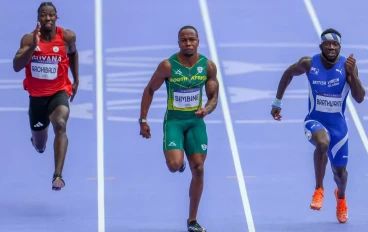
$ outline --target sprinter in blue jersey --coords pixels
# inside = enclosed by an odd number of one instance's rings
[[[337,187],[334,192],[337,201],[336,216],[340,223],[345,223],[348,219],[348,209],[346,201],[345,192],[348,174],[346,168],[348,161],[348,130],[344,114],[346,106],[346,100],[350,90],[352,96],[357,103],[361,103],[364,99],[365,95],[365,91],[358,77],[358,70],[355,59],[352,54],[347,58],[340,56],[341,42],[341,34],[337,31],[333,29],[327,29],[321,34],[320,53],[310,57],[303,57],[297,62],[286,69],[281,78],[275,100],[273,101],[271,113],[275,120],[281,120],[282,98],[287,88],[294,76],[299,76],[305,73],[308,79],[309,98],[308,113],[304,122],[304,128],[307,139],[315,146],[314,157],[314,164],[316,184],[310,207],[315,210],[321,210],[324,194],[323,181],[328,160],[330,160],[335,180]]]

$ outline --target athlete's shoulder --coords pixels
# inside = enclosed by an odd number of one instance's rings
[[[32,38],[33,36],[33,32],[29,32],[31,33],[26,33],[21,37],[24,38]]]
[[[299,65],[304,66],[310,66],[314,58],[314,56],[310,57],[312,56],[304,56],[300,58],[298,62]]]
[[[65,28],[59,27],[62,30],[63,34],[64,40],[68,42],[72,42],[76,41],[76,34],[73,30]]]
[[[209,70],[210,69],[217,70],[217,66],[216,66],[215,62],[210,59],[207,58],[206,60],[207,62],[207,69]]]
[[[21,45],[28,45],[32,44],[33,40],[33,33],[27,33],[23,35],[21,39]]]
[[[213,60],[207,59],[207,77],[210,78],[216,78],[217,80],[217,67],[215,63],[216,62],[211,61]]]
[[[171,63],[169,59],[165,59],[161,61],[158,65],[157,69],[162,70],[171,70]]]
[[[155,76],[162,78],[166,78],[171,75],[171,64],[169,60],[170,59],[163,59],[158,65],[155,71]]]
[[[311,66],[311,57],[309,56],[304,56],[300,58],[299,58],[297,62],[294,63],[287,68],[285,72],[293,76],[301,75],[302,74],[307,73]]]
[[[65,35],[68,35],[76,37],[76,34],[73,30],[65,28],[62,28]]]

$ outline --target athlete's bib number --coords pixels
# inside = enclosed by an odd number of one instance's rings
[[[32,76],[35,78],[48,80],[52,80],[56,78],[57,77],[58,69],[58,63],[47,63],[31,62],[31,68]]]
[[[316,111],[324,112],[329,113],[340,113],[342,110],[343,101],[342,100],[341,95],[316,95]]]
[[[178,109],[182,109],[189,110],[192,108],[197,108],[200,102],[200,89],[198,88],[194,89],[184,90],[175,90],[174,93],[174,108]]]

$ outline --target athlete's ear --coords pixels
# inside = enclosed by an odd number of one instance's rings
[[[322,45],[320,43],[319,47],[322,52]]]

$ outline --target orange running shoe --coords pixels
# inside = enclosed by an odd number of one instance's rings
[[[314,210],[320,210],[322,209],[322,205],[324,196],[324,190],[321,188],[320,188],[316,190],[315,191],[312,197],[312,201],[310,205],[310,208]]]
[[[346,195],[344,199],[338,199],[338,189],[335,189],[334,194],[336,198],[337,203],[336,210],[336,215],[337,219],[340,223],[344,223],[347,222],[348,218],[348,209],[346,201]]]

